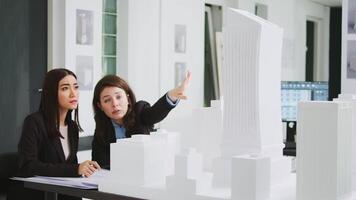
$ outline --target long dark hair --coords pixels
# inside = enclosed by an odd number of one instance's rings
[[[44,81],[42,87],[41,100],[39,110],[44,115],[44,119],[46,126],[47,131],[50,137],[62,137],[59,131],[60,118],[59,113],[58,90],[58,86],[60,81],[67,75],[71,75],[77,79],[76,75],[71,71],[67,69],[61,68],[57,68],[59,69],[54,69],[46,73]],[[75,122],[79,130],[79,131],[83,131],[79,123],[78,116],[78,106],[75,110]],[[65,120],[65,124],[71,123],[71,116],[72,110],[68,110]]]
[[[105,140],[105,134],[110,132],[110,129],[112,126],[110,122],[110,118],[99,108],[98,104],[100,104],[100,96],[103,90],[107,87],[117,87],[123,89],[128,96],[128,103],[129,103],[127,112],[123,120],[123,125],[125,128],[127,130],[133,127],[135,123],[135,116],[134,107],[136,100],[134,93],[125,80],[115,75],[106,75],[95,85],[93,100],[92,104],[94,112],[94,117],[96,124],[95,132],[102,142],[106,141]]]

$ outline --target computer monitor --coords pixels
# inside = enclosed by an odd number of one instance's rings
[[[312,100],[315,101],[328,101],[329,95],[329,90],[328,92],[329,87],[328,86],[328,82],[313,82],[313,87],[312,89],[313,93]]]
[[[328,101],[328,82],[312,82],[290,81],[281,81],[281,94],[282,116],[282,121],[297,121],[297,106],[299,101],[309,101],[313,100],[318,101]]]
[[[282,116],[282,121],[286,122],[285,145],[283,151],[283,155],[292,156],[296,156],[296,143],[295,139],[296,135],[297,117],[297,106],[299,101],[312,101],[310,100],[319,101],[328,101],[328,82],[311,82],[289,81],[281,81],[281,94]]]

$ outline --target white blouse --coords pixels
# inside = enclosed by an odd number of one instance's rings
[[[68,126],[60,126],[59,130],[61,134],[64,138],[60,138],[61,144],[62,144],[62,148],[64,153],[65,159],[66,160],[68,159],[70,151],[69,147],[68,134]]]

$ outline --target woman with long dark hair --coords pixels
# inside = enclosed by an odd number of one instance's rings
[[[88,161],[78,164],[77,156],[78,144],[78,133],[82,130],[79,124],[78,117],[78,99],[79,95],[77,79],[75,74],[67,69],[58,68],[47,72],[43,84],[39,111],[33,113],[26,117],[23,124],[22,133],[18,146],[18,176],[28,177],[38,175],[44,176],[73,177],[84,176],[88,177],[101,167],[94,161]],[[72,120],[72,113],[74,110],[74,120]],[[70,199],[69,197],[61,198],[58,199]]]
[[[126,138],[130,137],[134,134],[148,134],[152,131],[154,124],[159,122],[165,118],[168,114],[177,104],[180,99],[185,99],[187,98],[184,93],[191,77],[190,72],[188,72],[186,77],[182,83],[177,87],[169,91],[163,96],[152,106],[146,101],[136,101],[135,95],[127,83],[119,77],[114,75],[107,75],[100,80],[95,87],[93,101],[94,117],[96,124],[94,139],[92,143],[92,159],[97,161],[102,168],[110,168],[110,143],[115,143],[117,139]]]

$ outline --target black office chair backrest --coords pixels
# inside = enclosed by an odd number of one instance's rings
[[[9,181],[9,178],[15,176],[17,168],[17,152],[13,152],[11,153],[1,153],[0,156],[0,193],[2,193],[6,192]]]
[[[10,153],[1,153],[0,156],[0,179],[7,179],[15,175],[17,168],[17,152],[14,152]]]

